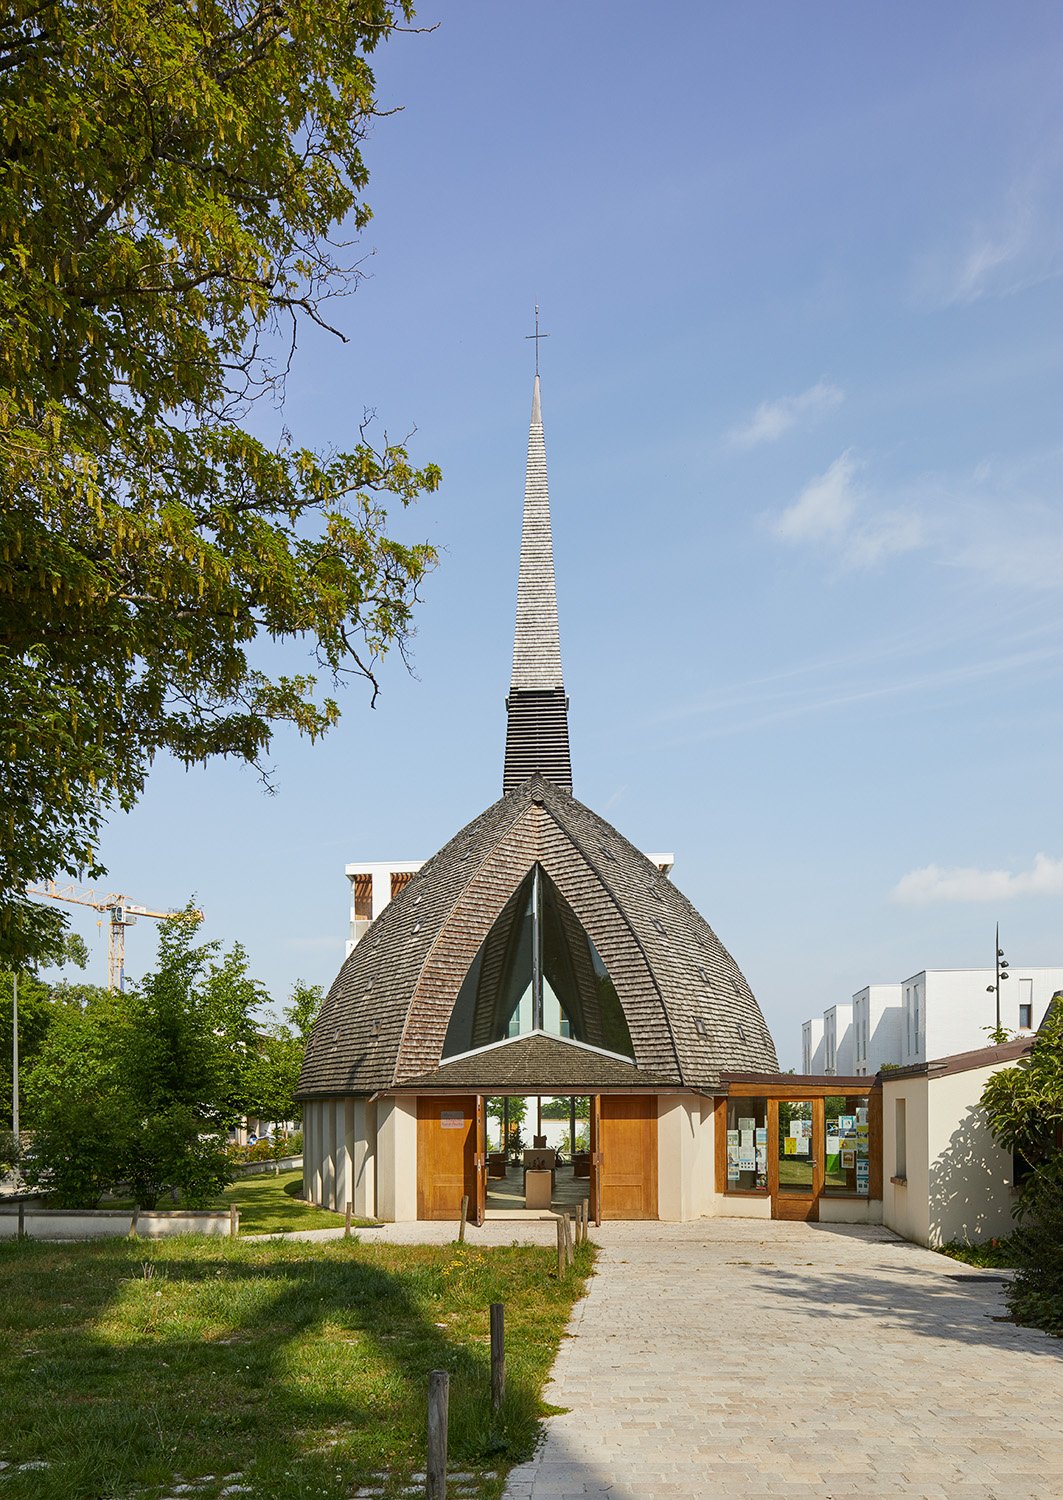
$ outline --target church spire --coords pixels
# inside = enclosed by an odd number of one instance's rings
[[[503,791],[509,793],[537,772],[569,791],[573,790],[567,715],[568,702],[563,686],[539,374],[535,375],[530,423],[511,688],[506,703],[508,716]]]

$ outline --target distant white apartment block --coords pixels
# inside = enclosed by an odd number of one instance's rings
[[[345,872],[351,886],[349,931],[346,943],[346,956],[350,954],[371,925],[426,861],[371,861],[346,864]],[[675,856],[670,852],[659,852],[645,855],[663,875],[669,876],[674,866]]]
[[[901,982],[901,1031],[898,1063],[920,1063],[989,1045],[989,1033],[996,1024],[995,972],[990,968],[957,970],[924,970]],[[1014,966],[1000,988],[1000,1024],[1010,1033],[1028,1034],[1037,1029],[1056,991],[1063,988],[1063,967],[1025,968]]]
[[[350,927],[346,947],[348,956],[364,935],[370,925],[422,866],[425,861],[378,861],[347,864],[345,872],[351,886]]]
[[[835,1004],[825,1010],[823,1018],[824,1042],[824,1063],[823,1072],[829,1075],[851,1076],[855,1070],[855,1064],[852,1019],[853,1007],[851,1002]]]
[[[824,1073],[824,1024],[822,1018],[813,1018],[804,1022],[802,1028],[802,1062],[801,1073],[807,1075],[816,1075]]]
[[[821,1021],[814,1018],[802,1024],[802,1072],[871,1077],[884,1066],[918,1064],[987,1046],[996,1021],[995,971],[987,968],[947,970],[923,970],[898,983],[871,984],[854,994],[851,1001],[827,1008]],[[1000,985],[1000,1022],[1007,1033],[1023,1035],[1036,1031],[1056,992],[1063,992],[1063,967],[1015,967]]]
[[[852,997],[854,1049],[854,1073],[858,1076],[871,1076],[877,1073],[882,1065],[898,1062],[900,1055],[901,1003],[902,985],[894,983],[868,985]]]

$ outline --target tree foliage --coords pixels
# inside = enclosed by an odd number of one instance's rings
[[[302,323],[326,325],[327,299],[353,288],[359,270],[336,233],[358,231],[369,219],[361,141],[378,111],[370,55],[412,13],[408,0],[12,0],[0,22],[0,698],[4,753],[0,778],[0,956],[11,966],[54,955],[59,914],[24,902],[22,886],[59,873],[101,875],[97,844],[107,810],[135,803],[154,755],[165,750],[186,764],[228,754],[259,765],[279,722],[316,737],[335,722],[338,708],[310,674],[268,674],[252,649],[258,639],[306,641],[331,682],[349,671],[373,679],[375,660],[392,645],[403,649],[432,548],[391,536],[383,500],[405,506],[439,482],[434,465],[415,469],[402,445],[359,438],[347,451],[317,454],[286,439],[273,448],[245,427],[250,402],[263,393],[278,395]]]
[[[264,1066],[256,1014],[267,996],[249,974],[246,955],[239,944],[223,955],[217,943],[197,944],[195,919],[186,917],[161,924],[156,968],[125,992],[87,991],[83,1003],[56,1007],[26,1086],[34,1149],[24,1167],[26,1178],[46,1188],[63,1204],[93,1204],[105,1189],[128,1184],[140,1206],[152,1208],[167,1189],[177,1189],[190,1207],[209,1201],[229,1177],[226,1132],[246,1114],[258,1111],[263,1094],[285,1103],[283,1087]]]
[[[1012,1240],[1017,1274],[1008,1289],[1009,1304],[1019,1320],[1063,1335],[1063,999],[1056,997],[1038,1032],[1029,1056],[1013,1067],[999,1069],[986,1083],[981,1099],[995,1137],[1005,1148],[1018,1153],[1031,1169],[1022,1187],[1016,1209],[1020,1226]]]

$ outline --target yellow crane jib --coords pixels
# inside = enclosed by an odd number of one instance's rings
[[[163,921],[186,915],[202,921],[204,914],[201,910],[187,911],[175,909],[161,911],[130,902],[121,893],[103,893],[97,890],[70,884],[61,886],[52,880],[41,886],[26,886],[26,892],[30,895],[91,907],[108,917],[108,989],[121,991],[124,987],[124,956],[126,928],[135,924],[138,917],[142,916]]]

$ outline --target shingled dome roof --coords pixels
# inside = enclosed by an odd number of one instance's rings
[[[559,1093],[603,1088],[718,1087],[720,1071],[777,1071],[775,1046],[752,993],[736,963],[689,901],[620,833],[556,784],[537,774],[472,821],[411,879],[352,952],[333,984],[311,1038],[301,1080],[300,1097],[371,1092],[398,1087],[546,1088]],[[491,935],[509,921],[501,946],[516,954],[520,937],[510,913],[531,871],[538,871],[568,937],[599,993],[618,999],[629,1042],[614,1024],[605,1046],[541,1029],[515,1026],[510,1035],[454,1053],[452,1021],[463,985],[492,959]]]

